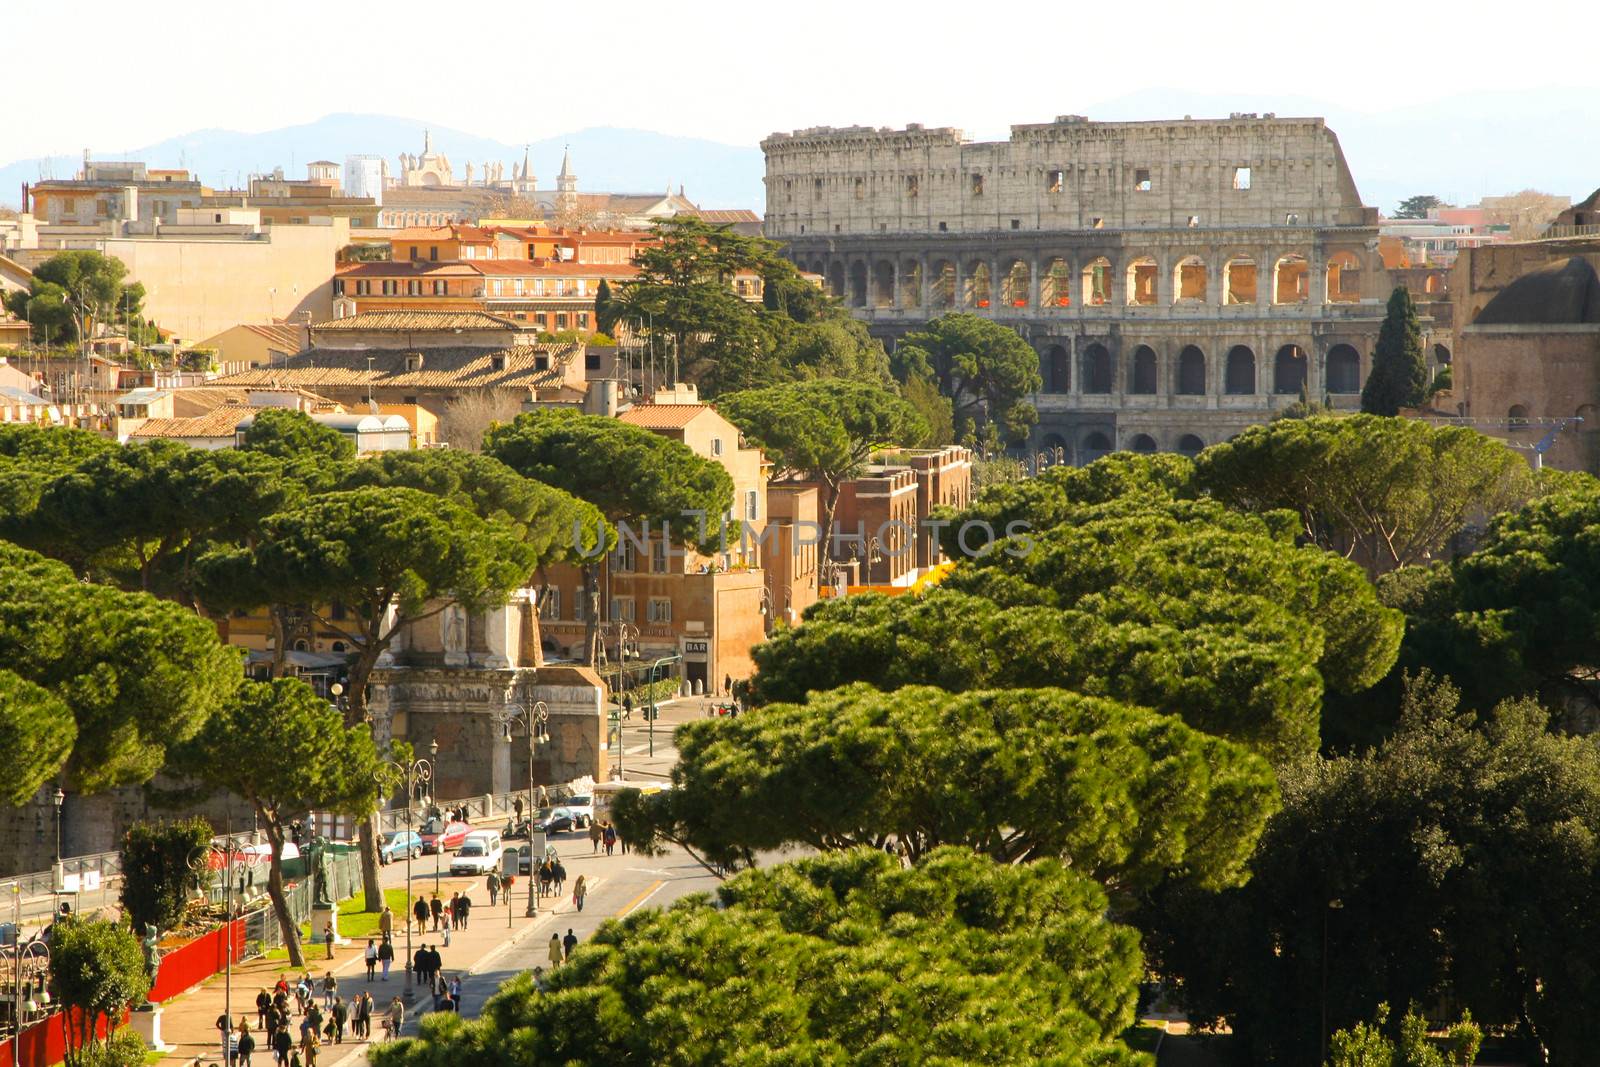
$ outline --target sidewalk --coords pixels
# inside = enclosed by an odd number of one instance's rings
[[[468,929],[452,931],[450,947],[443,947],[443,932],[412,933],[413,951],[425,943],[441,951],[445,975],[467,971],[477,962],[497,955],[547,923],[560,903],[570,909],[570,900],[550,896],[540,901],[537,917],[525,918],[527,878],[518,879],[508,921],[505,897],[491,910],[482,877],[446,877],[441,884],[440,896],[445,899],[457,891],[467,891],[474,902]],[[159,1062],[164,1065],[191,1064],[198,1058],[213,1064],[221,1059],[221,1041],[214,1024],[225,1009],[225,979],[219,974],[197,988],[164,1004],[162,1039],[176,1047]],[[406,973],[400,957],[405,952],[405,937],[397,915],[396,959],[387,982],[365,980],[365,940],[335,947],[330,961],[324,944],[305,945],[306,968],[318,979],[331,969],[339,981],[339,994],[347,1003],[358,991],[370,991],[374,998],[374,1036],[383,1034],[378,1017],[394,995],[406,996]],[[271,1062],[257,1027],[255,997],[262,987],[270,988],[282,974],[293,984],[300,974],[286,960],[257,959],[233,966],[231,1012],[235,1027],[242,1017],[247,1020],[258,1041],[256,1056],[263,1062]],[[345,1049],[364,1049],[364,1043],[347,1039],[344,1045],[323,1049],[322,1064],[334,1064],[346,1057]],[[408,1019],[431,1006],[431,996],[419,989],[407,1007]],[[432,895],[432,879],[418,876],[412,890]],[[298,1015],[291,1022],[298,1028]]]

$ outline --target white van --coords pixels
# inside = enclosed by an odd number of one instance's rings
[[[500,832],[492,830],[479,830],[468,834],[450,863],[450,872],[455,875],[485,874],[500,867],[503,848]]]

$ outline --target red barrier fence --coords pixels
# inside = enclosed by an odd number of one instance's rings
[[[0,1040],[0,1063],[8,1067],[51,1067],[65,1059],[67,1012],[55,1012],[42,1021],[24,1029],[19,1040],[14,1039]],[[97,1036],[105,1037],[104,1020],[97,1027]]]
[[[227,961],[228,940],[233,942],[232,961],[237,962],[242,958],[245,945],[245,924],[243,920],[235,920],[209,932],[162,956],[156,982],[147,998],[153,1003],[161,1003],[185,991],[209,977],[222,971]]]
[[[243,920],[236,920],[217,928],[163,955],[156,982],[149,995],[152,1004],[167,1001],[223,970],[228,958],[228,946],[232,943],[232,959],[235,963],[242,958],[245,945],[245,925]],[[51,1067],[64,1059],[66,1046],[66,1013],[58,1012],[25,1029],[19,1039],[0,1040],[0,1067]],[[98,1033],[104,1037],[103,1023]]]

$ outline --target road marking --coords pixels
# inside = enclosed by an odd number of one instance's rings
[[[625,917],[641,906],[662,887],[666,884],[664,880],[656,880],[620,910],[615,913],[615,917]]]
[[[654,875],[668,875],[672,871],[665,869],[625,868],[628,871],[638,873],[646,873]]]

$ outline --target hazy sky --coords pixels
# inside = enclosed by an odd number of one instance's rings
[[[1548,84],[1600,89],[1600,64],[1538,63],[1566,35],[1592,25],[1591,6],[1573,1],[1527,5],[1525,18],[1504,3],[1373,0],[1310,3],[1248,0],[984,1],[972,0],[759,0],[668,3],[441,0],[297,5],[155,0],[132,6],[100,0],[0,0],[8,85],[25,91],[0,112],[0,160],[137,146],[207,126],[254,131],[301,123],[338,110],[408,116],[514,142],[597,125],[626,126],[750,145],[774,130],[816,125],[954,125],[980,136],[1002,134],[1011,122],[1047,121],[1144,88],[1309,95],[1373,111],[1476,90]]]

